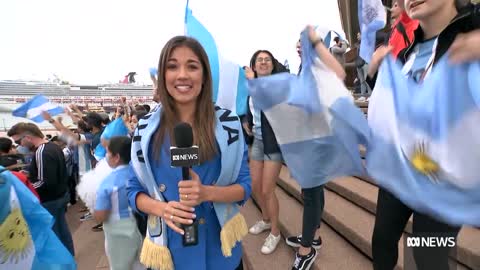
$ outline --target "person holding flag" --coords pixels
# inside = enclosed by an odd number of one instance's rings
[[[478,152],[459,142],[477,145],[478,130],[465,126],[465,117],[478,110],[478,104],[472,101],[478,91],[478,84],[473,83],[473,76],[478,78],[478,49],[473,48],[463,55],[459,48],[470,48],[464,40],[479,38],[478,7],[460,0],[445,0],[425,1],[405,0],[405,8],[408,15],[419,22],[412,44],[398,54],[398,60],[402,66],[401,72],[389,55],[391,48],[381,47],[372,56],[372,62],[379,63],[383,61],[370,102],[368,117],[373,136],[367,150],[367,170],[380,186],[378,197],[375,224],[372,240],[373,269],[394,269],[398,258],[398,242],[409,219],[413,214],[413,234],[421,236],[443,236],[456,238],[463,224],[478,226],[480,222],[478,214],[478,193],[479,185],[474,164],[466,160],[477,160]],[[450,248],[446,247],[429,248],[414,248],[414,256],[417,269],[448,269]],[[471,64],[449,66],[448,57],[454,62],[471,62]],[[462,135],[457,137],[455,130],[460,127]],[[466,135],[465,128],[470,130]],[[423,117],[428,116],[428,121]]]
[[[292,177],[297,180],[302,189],[304,200],[304,209],[301,235],[286,238],[287,244],[294,247],[299,247],[291,270],[310,269],[317,255],[316,249],[321,246],[321,237],[314,239],[315,233],[321,222],[322,211],[324,203],[323,184],[340,176],[350,175],[363,172],[360,156],[350,155],[350,149],[358,149],[357,141],[346,145],[337,138],[342,136],[352,130],[366,133],[366,119],[355,105],[351,94],[344,85],[345,72],[340,64],[324,45],[323,37],[311,26],[303,30],[297,49],[301,58],[301,67],[299,75],[284,73],[249,80],[249,91],[254,101],[254,105],[264,113],[272,128],[284,159]],[[346,118],[355,112],[358,112],[358,118],[351,125],[346,123]]]
[[[250,109],[249,111],[252,115],[253,128],[248,127],[249,131],[254,137],[250,155],[250,168],[252,179],[252,190],[257,202],[259,203],[262,214],[262,220],[256,222],[249,230],[250,233],[256,235],[266,230],[270,229],[270,233],[266,239],[261,249],[262,254],[271,254],[276,248],[281,239],[279,224],[279,204],[275,192],[276,183],[282,166],[283,160],[275,135],[263,112],[255,108],[253,99],[248,99]],[[250,67],[245,69],[246,73],[248,79],[273,75],[282,71],[279,67],[279,63],[274,57],[272,53],[266,50],[258,50],[252,56],[250,62]]]

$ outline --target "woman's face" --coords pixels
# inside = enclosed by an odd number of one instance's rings
[[[165,82],[167,90],[171,97],[179,104],[195,104],[197,98],[202,90],[203,78],[204,75],[202,66],[199,58],[189,47],[181,46],[173,50],[167,62],[165,70]]]
[[[255,60],[255,70],[257,74],[257,76],[261,77],[262,76],[267,76],[272,74],[273,68],[273,60],[271,56],[267,53],[262,52],[257,55],[257,56]]]
[[[392,7],[391,12],[391,18],[392,20],[396,20],[401,15],[402,11],[402,10],[397,1],[396,1]]]
[[[454,0],[405,0],[405,9],[410,18],[415,19],[421,21],[427,19],[434,14],[438,12],[444,8],[450,6],[454,8]]]
[[[137,124],[138,124],[138,120],[136,115],[132,115],[131,119],[130,124],[132,128],[136,128]]]

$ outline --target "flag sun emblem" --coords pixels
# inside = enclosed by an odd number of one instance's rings
[[[415,145],[413,152],[410,156],[410,162],[415,169],[422,174],[427,176],[436,183],[438,180],[438,175],[440,171],[440,165],[429,156],[427,147],[425,143],[422,142]]]
[[[31,251],[33,247],[30,232],[28,228],[27,224],[19,208],[15,209],[12,209],[12,211],[0,226],[0,264],[9,263],[17,263],[22,260],[26,258]]]

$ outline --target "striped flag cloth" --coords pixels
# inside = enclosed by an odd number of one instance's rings
[[[10,172],[0,166],[0,269],[62,270],[76,270],[77,266],[74,258],[58,238],[52,229],[54,220],[50,213],[41,205],[39,201],[27,187]]]
[[[42,115],[42,111],[46,111],[52,116],[58,115],[64,113],[64,108],[56,104],[52,103],[44,96],[39,94],[35,96],[30,100],[23,104],[12,112],[13,116],[21,117],[29,119],[37,123],[41,123],[45,120]]]
[[[247,105],[247,97],[248,93],[246,76],[241,66],[223,58],[219,53],[216,43],[212,35],[203,24],[194,17],[187,1],[185,16],[185,21],[186,35],[194,38],[198,40],[204,48],[208,56],[212,74],[213,84],[213,100],[217,105],[230,110],[238,115],[243,115],[246,113]]]
[[[420,85],[411,78],[406,79],[400,67],[391,56],[385,59],[380,69],[375,89],[370,99],[368,120],[372,133],[372,139],[368,145],[366,158],[368,171],[378,184],[389,191],[411,208],[419,212],[424,213],[450,224],[480,226],[480,180],[478,166],[480,159],[480,61],[461,65],[449,65],[447,54],[438,61],[428,77]]]
[[[299,76],[286,73],[282,73],[249,81],[249,90],[255,107],[263,111],[271,125],[283,156],[292,175],[299,183],[302,188],[310,188],[315,187],[341,176],[356,175],[360,176],[365,174],[359,152],[359,145],[367,142],[369,135],[367,121],[359,108],[355,106],[353,98],[340,79],[318,59],[305,30],[301,35],[302,53],[302,71]]]
[[[358,15],[360,28],[361,32],[360,57],[369,63],[374,52],[376,43],[376,35],[377,31],[383,29],[386,24],[387,15],[384,7],[381,0],[358,0]]]

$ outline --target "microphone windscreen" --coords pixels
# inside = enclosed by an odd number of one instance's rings
[[[176,144],[176,147],[183,148],[191,147],[193,144],[193,132],[191,127],[189,123],[181,122],[174,127],[174,136]]]

